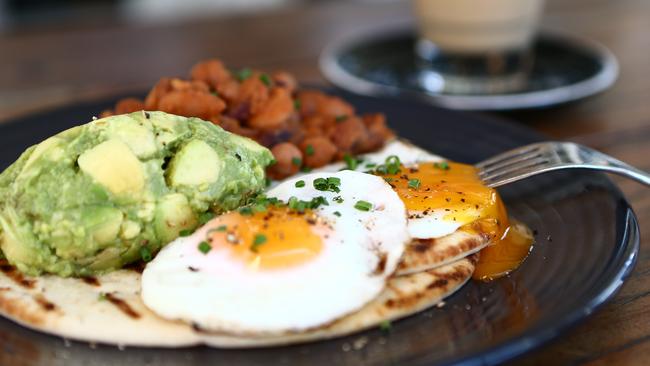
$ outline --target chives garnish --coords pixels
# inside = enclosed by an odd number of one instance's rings
[[[411,179],[408,181],[408,185],[410,188],[417,189],[418,189],[420,185],[420,180],[418,179]]]
[[[192,235],[193,231],[194,230],[184,229],[179,231],[179,236],[184,237],[186,237]]]
[[[201,241],[198,245],[198,249],[201,253],[206,254],[212,249],[211,245],[205,241]]]
[[[205,212],[199,216],[199,225],[201,226],[205,224],[213,218],[215,217],[215,214],[212,212]]]
[[[152,260],[152,254],[149,248],[145,246],[144,246],[140,248],[140,254],[141,258],[144,262],[148,262]]]
[[[252,73],[251,69],[247,68],[244,68],[237,72],[236,76],[239,80],[240,81],[244,81],[250,77]]]
[[[392,326],[390,321],[386,320],[381,322],[379,327],[381,331],[386,332],[390,331]]]
[[[227,230],[227,226],[225,225],[222,225],[218,226],[215,230],[219,232],[225,232]]]
[[[354,206],[354,208],[355,208],[361,211],[370,211],[373,205],[369,202],[362,200],[358,200]]]
[[[317,178],[313,181],[313,185],[315,189],[322,191],[329,191],[337,193],[341,191],[339,187],[341,182],[339,177],[329,177],[327,178]]]
[[[387,173],[392,175],[400,172],[400,158],[394,155],[390,155],[392,156],[387,157],[385,161],[386,169]]]
[[[450,167],[449,166],[447,162],[443,161],[444,162],[438,162],[434,163],[434,167],[438,169],[445,170],[449,170]]]
[[[292,161],[291,159],[293,165],[297,166],[301,166],[302,164],[302,159],[298,158],[299,157],[294,157],[293,159],[292,157]]]
[[[346,164],[346,168],[350,170],[356,170],[359,164],[359,163],[363,161],[354,157],[346,153],[343,158]]]
[[[344,201],[344,200],[341,196],[337,196],[333,198],[333,202],[334,201],[338,203],[343,203]]]
[[[294,100],[293,105],[294,105],[294,109],[299,110],[301,107],[301,101],[299,99],[295,99],[297,100]]]
[[[262,73],[259,78],[266,86],[271,86],[272,82],[268,74]]]
[[[305,149],[305,151],[306,155],[310,156],[314,154],[314,149],[312,145],[307,145]]]
[[[339,217],[341,217],[341,213],[339,211],[335,211],[334,214],[335,215]]]
[[[253,214],[253,210],[251,207],[247,206],[243,207],[242,206],[239,210],[239,213],[244,216],[249,216]]]
[[[257,252],[258,251],[258,247],[264,244],[267,240],[266,236],[263,234],[256,234],[254,238],[253,242],[250,248],[253,252]]]
[[[346,115],[340,115],[335,118],[336,123],[337,122],[341,122],[344,121],[349,117]]]
[[[295,187],[300,188],[305,187],[306,184],[304,180],[300,180],[295,183]]]

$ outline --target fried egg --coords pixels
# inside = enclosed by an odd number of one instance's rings
[[[398,140],[389,143],[380,151],[360,156],[355,159],[353,166],[356,171],[374,172],[384,178],[398,194],[406,206],[409,218],[408,229],[411,236],[416,239],[430,239],[439,238],[453,233],[463,226],[485,219],[507,223],[507,216],[502,202],[495,190],[484,185],[477,176],[475,168],[469,165],[451,162],[413,145]],[[398,172],[377,172],[379,166],[385,166],[391,158],[398,164]],[[325,171],[335,171],[346,167],[345,164],[338,163],[322,168]],[[348,161],[347,168],[351,167]]]
[[[395,191],[380,177],[352,171],[342,171],[334,173],[314,173],[285,181],[266,193],[268,198],[251,206],[216,217],[190,236],[177,239],[161,251],[152,262],[148,263],[142,275],[142,298],[146,306],[164,318],[184,320],[203,330],[246,335],[268,335],[303,331],[329,323],[364,306],[384,289],[387,278],[393,273],[410,238],[407,229],[407,216],[404,204]]]
[[[500,277],[515,269],[524,259],[532,247],[533,240],[532,233],[526,226],[509,218],[504,204],[496,190],[484,185],[473,166],[449,161],[403,141],[396,140],[390,143],[378,152],[361,156],[353,159],[349,158],[347,164],[341,164],[325,167],[324,170],[337,170],[343,168],[352,168],[359,170],[372,171],[386,180],[399,196],[406,206],[409,215],[408,229],[413,241],[407,250],[406,255],[419,256],[419,251],[412,249],[429,240],[441,238],[460,230],[485,237],[484,244],[474,246],[455,257],[445,259],[449,261],[482,250],[480,259],[474,274],[474,278],[484,280]],[[405,274],[446,263],[433,261],[418,268],[402,269],[400,273]]]

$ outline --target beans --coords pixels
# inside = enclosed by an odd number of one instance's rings
[[[353,106],[340,97],[328,95],[319,90],[299,90],[295,77],[286,71],[276,71],[268,74],[252,69],[241,69],[237,73],[231,72],[219,59],[209,59],[192,66],[189,80],[177,78],[163,78],[151,89],[144,102],[133,98],[124,99],[116,104],[115,109],[102,112],[102,116],[125,113],[141,109],[161,111],[191,117],[198,117],[210,121],[233,133],[251,138],[270,149],[279,162],[268,170],[269,175],[276,179],[281,179],[296,173],[302,165],[314,168],[323,166],[348,154],[354,155],[377,150],[389,139],[393,137],[393,133],[387,126],[383,114],[357,115]],[[301,164],[295,164],[292,160],[300,160]]]
[[[336,154],[337,148],[328,138],[322,136],[318,137],[311,137],[304,139],[300,145],[304,158],[305,165],[312,168],[320,167],[330,163]]]
[[[293,113],[294,109],[292,100],[289,91],[283,88],[275,88],[271,90],[270,97],[263,106],[261,106],[257,113],[253,114],[249,121],[249,125],[253,128],[262,129],[271,129],[280,127],[289,117]]]
[[[225,103],[219,98],[211,94],[194,91],[172,91],[162,96],[158,104],[158,109],[165,112],[190,117],[198,117],[207,120],[214,116],[219,115],[225,108]]]
[[[367,137],[367,129],[359,117],[347,117],[344,121],[337,123],[337,124],[331,137],[333,142],[342,153],[354,153],[356,147],[364,142]]]
[[[269,175],[274,179],[280,179],[295,174],[299,171],[302,161],[303,156],[300,150],[294,144],[285,142],[274,146],[271,151],[277,163],[271,166],[268,171]]]
[[[116,104],[115,109],[115,114],[122,114],[134,112],[139,111],[145,109],[144,104],[140,99],[134,98],[126,98],[121,100]]]
[[[286,88],[291,94],[297,90],[298,84],[297,80],[292,75],[285,71],[277,71],[272,74],[272,79],[278,87]]]

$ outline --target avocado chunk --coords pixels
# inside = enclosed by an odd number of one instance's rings
[[[166,196],[161,199],[158,204],[155,216],[155,227],[157,235],[164,241],[168,242],[179,236],[179,232],[183,230],[190,230],[196,227],[197,223],[197,218],[195,212],[190,208],[187,198],[182,194],[174,193]]]
[[[78,164],[81,170],[116,196],[136,196],[140,194],[144,188],[145,184],[145,179],[142,164],[125,143],[119,140],[108,140],[83,153],[78,159]]]
[[[199,140],[193,140],[183,146],[170,162],[168,172],[169,184],[174,187],[185,185],[198,187],[208,185],[217,181],[221,169],[222,161],[217,152],[208,145],[205,141]]]
[[[273,160],[270,151],[248,139],[234,135],[209,122],[157,112],[137,112],[97,120],[62,132],[28,149],[0,175],[0,249],[9,262],[25,273],[32,275],[50,273],[62,276],[83,276],[105,273],[141,259],[142,248],[146,247],[152,254],[177,237],[182,230],[193,230],[198,224],[198,218],[208,211],[218,213],[236,208],[265,187],[264,168]]]

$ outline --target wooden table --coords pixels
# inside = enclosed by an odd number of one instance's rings
[[[121,24],[107,18],[68,24],[64,27],[20,30],[0,35],[0,121],[19,115],[69,102],[146,89],[161,76],[184,75],[197,60],[217,56],[234,65],[245,65],[269,69],[284,68],[294,73],[304,82],[325,82],[317,69],[317,57],[323,46],[335,37],[370,26],[411,21],[407,3],[395,2],[374,5],[352,2],[319,2],[311,6],[300,5],[263,14],[201,19],[188,24],[145,25]],[[620,61],[621,74],[614,87],[602,94],[577,103],[548,110],[510,113],[505,115],[557,139],[568,139],[589,145],[646,170],[650,170],[650,23],[650,2],[643,0],[556,0],[549,3],[543,25],[567,30],[598,40],[611,49]],[[650,244],[642,240],[640,257],[634,273],[613,301],[587,321],[545,348],[517,360],[514,364],[592,363],[597,364],[641,364],[650,358]],[[639,217],[642,239],[650,237],[650,195],[648,189],[630,181],[616,178]]]

